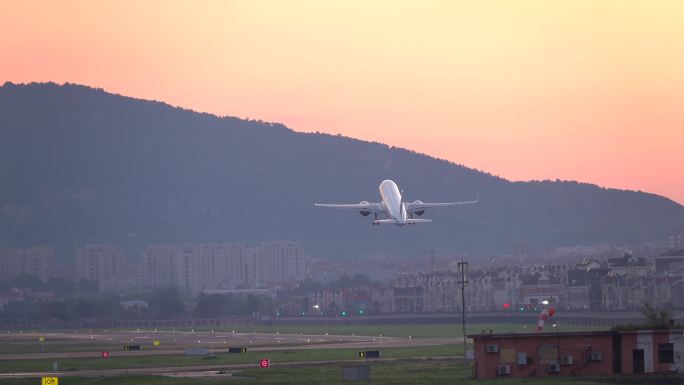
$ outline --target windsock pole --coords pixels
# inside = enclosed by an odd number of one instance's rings
[[[552,316],[555,313],[554,308],[547,308],[543,309],[538,320],[536,330],[537,332],[541,332],[547,319]]]
[[[548,318],[549,314],[548,309],[543,309],[541,313],[537,323],[536,330],[537,332],[541,332],[543,329],[545,322]]]

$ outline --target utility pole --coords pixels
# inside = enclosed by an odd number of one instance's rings
[[[467,275],[468,263],[462,259],[458,264],[458,269],[461,274],[460,281],[457,282],[461,285],[462,309],[462,319],[464,355],[464,364],[465,370],[464,374],[468,375],[467,374],[468,366],[468,361],[466,357],[467,344],[466,331],[466,326],[465,307],[466,309],[465,300],[465,286],[467,283]]]
[[[431,251],[431,267],[430,272],[433,273],[434,273],[434,248],[432,248]]]

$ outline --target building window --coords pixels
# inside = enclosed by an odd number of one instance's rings
[[[673,343],[662,343],[658,345],[658,362],[662,364],[663,363],[674,363],[674,352]]]
[[[540,355],[539,353],[541,363],[558,363],[558,355],[559,347],[556,345],[545,345],[540,348]]]

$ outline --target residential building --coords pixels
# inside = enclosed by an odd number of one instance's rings
[[[305,259],[306,255],[303,248],[299,242],[265,242],[259,244],[255,247],[253,256],[256,266],[255,277],[257,280],[257,286],[262,285],[265,283],[271,284],[281,282],[302,280],[305,276]]]
[[[181,245],[167,244],[148,245],[143,255],[145,286],[151,288],[174,286],[190,292],[223,289],[270,287],[303,280],[305,276],[305,266],[306,254],[298,242],[270,242],[260,244],[254,247],[248,247],[240,243],[190,243]]]
[[[672,250],[657,257],[653,259],[655,267],[656,272],[660,273],[671,272],[675,270],[681,269],[684,265],[684,249],[679,249],[675,250]]]
[[[179,273],[179,266],[181,251],[179,245],[156,244],[146,246],[143,255],[143,287],[155,289],[172,286],[177,286]]]
[[[0,281],[9,281],[20,275],[29,275],[38,277],[44,281],[50,276],[52,271],[54,258],[54,251],[52,247],[44,246],[35,246],[27,248],[6,248],[0,249]]]
[[[651,265],[644,257],[636,257],[629,253],[624,253],[622,257],[616,258],[607,258],[607,267],[612,270],[615,274],[631,276],[646,276],[653,270]]]
[[[76,279],[95,281],[102,283],[109,280],[116,280],[125,277],[127,261],[127,255],[121,247],[108,244],[88,244],[76,250]]]

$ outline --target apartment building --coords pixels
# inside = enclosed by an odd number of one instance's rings
[[[107,244],[88,244],[81,247],[76,250],[76,280],[88,280],[100,282],[125,278],[127,265],[127,256],[124,250],[120,246]]]
[[[283,282],[301,281],[305,274],[305,251],[298,242],[268,242],[252,247],[247,247],[241,243],[190,243],[181,245],[171,244],[147,245],[143,257],[145,287],[156,288],[167,286],[175,286],[190,292],[220,289],[249,288],[269,287]]]
[[[52,247],[44,246],[36,246],[27,248],[6,248],[0,249],[0,281],[10,281],[16,277],[24,274],[38,277],[44,281],[50,276],[54,263],[54,251]]]

